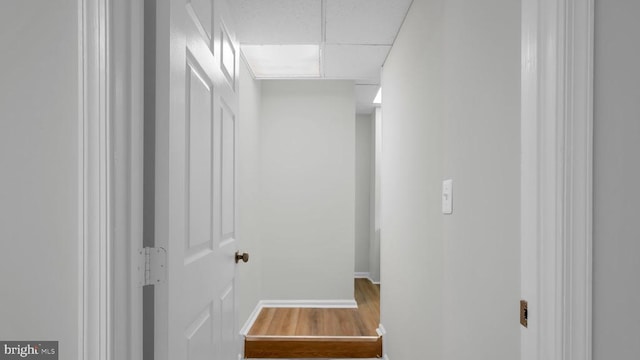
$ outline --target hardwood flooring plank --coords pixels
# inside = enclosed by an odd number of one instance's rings
[[[276,310],[275,308],[263,308],[259,314],[256,320],[250,330],[248,335],[268,335],[268,330],[270,325],[274,318]]]
[[[345,309],[338,309],[343,311],[337,311],[333,312],[333,316],[331,318],[331,333],[342,335],[360,336],[361,334],[357,325],[354,321],[354,314],[357,314],[357,310]]]
[[[298,318],[298,323],[296,329],[296,331],[294,335],[298,336],[309,335],[322,335],[323,324],[322,323],[322,316],[321,309],[309,308],[301,308]]]
[[[282,329],[282,333],[285,333],[292,334],[296,332],[300,311],[301,310],[298,308],[290,308],[288,312],[284,314],[289,320],[287,324],[288,324],[288,326]]]
[[[295,333],[297,326],[300,309],[298,308],[277,308],[274,313],[273,319],[268,329],[266,334],[273,335],[291,335]]]
[[[379,299],[379,285],[372,284],[368,279],[355,279],[355,298],[358,304],[358,310],[365,325],[369,329],[375,331],[379,325],[380,320]]]

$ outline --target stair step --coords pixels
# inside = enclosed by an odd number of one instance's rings
[[[247,336],[245,339],[245,358],[278,358],[282,359],[299,358],[380,358],[382,353],[382,338],[378,336],[359,336],[355,337],[351,336]]]

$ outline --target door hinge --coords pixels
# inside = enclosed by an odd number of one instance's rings
[[[156,248],[146,247],[139,250],[138,254],[139,258],[138,266],[139,282],[139,286],[152,285],[163,283],[166,281],[166,250],[163,248]]]

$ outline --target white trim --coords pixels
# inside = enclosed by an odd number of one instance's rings
[[[382,324],[380,323],[378,328],[375,330],[382,339],[382,346],[383,358],[388,360],[388,357],[386,353],[385,354],[386,348],[386,330]]]
[[[566,94],[568,98],[566,129],[565,177],[569,190],[565,193],[567,204],[564,215],[564,227],[566,242],[565,268],[564,331],[565,342],[564,351],[564,360],[592,360],[592,263],[593,167],[593,112],[594,13],[594,0],[582,1],[573,0],[569,2],[567,14],[569,25],[566,67]]]
[[[79,357],[86,360],[106,360],[110,358],[112,333],[111,289],[111,237],[110,216],[111,202],[109,184],[111,154],[109,131],[109,88],[107,64],[108,38],[106,31],[108,19],[108,0],[78,0],[79,20],[79,80],[81,87],[79,103],[80,131],[82,138],[80,147],[81,189],[82,208],[81,256],[80,286],[82,290],[81,309],[82,332],[79,341]]]
[[[239,333],[240,335],[245,336],[248,334],[251,328],[255,322],[261,311],[263,307],[260,301],[258,303],[252,312],[247,320],[246,320]]]
[[[112,359],[142,359],[142,290],[137,281],[137,250],[142,247],[143,145],[143,47],[144,5],[141,1],[117,0],[109,0],[111,12],[107,31],[110,42],[109,65],[111,88],[109,107],[111,112],[112,175],[109,180],[114,204],[112,208],[113,276],[113,322]]]
[[[272,307],[285,308],[289,307],[310,308],[357,308],[357,304],[354,299],[344,300],[261,300],[260,303],[263,307]]]
[[[257,78],[251,67],[249,66],[249,62],[247,61],[245,56],[242,50],[241,46],[239,46],[240,60],[241,61],[243,61],[249,71],[250,75],[251,75],[252,79],[256,80]]]
[[[78,220],[78,264],[77,263],[78,283],[78,342],[77,354],[80,359],[84,359],[84,349],[88,346],[85,334],[85,313],[86,309],[85,298],[87,295],[85,293],[84,255],[85,247],[85,225],[86,221],[85,206],[85,161],[84,157],[85,129],[85,96],[84,86],[85,72],[84,55],[85,49],[84,40],[85,36],[84,31],[85,25],[83,0],[77,0],[78,22],[78,90],[78,138],[78,175],[78,206],[80,217]]]
[[[141,318],[136,311],[141,305],[141,294],[134,280],[135,262],[132,250],[138,247],[132,239],[141,238],[141,199],[130,194],[141,194],[142,181],[141,176],[142,152],[134,147],[135,139],[142,138],[141,116],[141,51],[142,33],[131,30],[133,25],[141,25],[141,7],[123,0],[78,0],[79,18],[79,52],[80,74],[79,124],[81,129],[80,154],[81,199],[82,203],[80,273],[81,298],[79,348],[80,358],[86,360],[107,360],[121,358],[141,359]]]
[[[369,272],[355,272],[354,274],[354,278],[358,279],[365,278],[363,279],[368,279],[371,283],[376,285],[380,285],[380,281],[374,281],[371,276]]]
[[[246,336],[256,320],[260,312],[264,308],[357,308],[357,304],[355,300],[260,300],[240,330],[240,335]]]
[[[593,62],[593,0],[522,0],[522,108],[521,245],[521,270],[522,298],[529,302],[529,328],[521,331],[521,360],[591,360],[592,242],[592,158]]]

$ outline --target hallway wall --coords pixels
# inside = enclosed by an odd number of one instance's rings
[[[371,182],[371,193],[370,222],[369,271],[371,280],[376,283],[380,283],[380,189],[380,176],[382,148],[381,139],[382,117],[382,112],[380,106],[376,106],[372,115],[372,137],[373,141],[372,145],[371,160],[372,173]]]
[[[79,67],[78,0],[46,1],[31,1],[0,2],[0,5],[0,129],[0,166],[2,170],[0,196],[0,339],[29,341],[46,340],[59,341],[60,358],[77,359],[81,357],[78,352],[82,329],[79,323],[82,290],[80,286],[81,222],[82,211],[81,194],[81,126],[79,120]]]
[[[477,2],[462,0],[415,0],[383,69],[383,130],[381,254],[382,285],[381,289],[382,323],[386,330],[385,351],[391,360],[412,358],[417,354],[426,359],[466,360],[475,359],[513,360],[520,357],[520,332],[518,320],[520,286],[519,273],[520,95],[520,4],[510,0],[492,0]],[[443,215],[441,211],[442,180],[453,178],[453,215]]]
[[[372,115],[356,115],[356,137],[355,141],[356,149],[355,175],[356,183],[355,201],[356,205],[355,210],[356,227],[355,232],[355,272],[370,273],[370,241],[371,221],[370,217],[372,204],[371,197],[372,162],[371,162],[373,147],[373,120]]]
[[[273,300],[353,300],[354,245],[355,229],[355,108],[354,83],[350,81],[269,80],[262,82],[262,96],[260,126],[262,228],[262,299]]]
[[[640,212],[640,163],[637,158],[640,151],[640,87],[640,44],[634,40],[640,31],[640,2],[634,1],[611,0],[596,1],[595,16],[594,160],[594,230],[593,277],[594,281],[593,324],[593,360],[622,359],[637,359],[640,352],[640,314],[637,310],[640,299],[640,283],[637,278],[640,273],[640,235],[638,216]]]
[[[262,298],[262,257],[260,198],[260,121],[262,89],[260,81],[254,80],[243,58],[241,56],[239,73],[240,85],[238,135],[238,188],[237,192],[238,210],[238,236],[240,251],[249,253],[251,260],[247,263],[241,263],[238,267],[238,294],[240,301],[239,317],[240,325],[247,319],[257,304]]]

